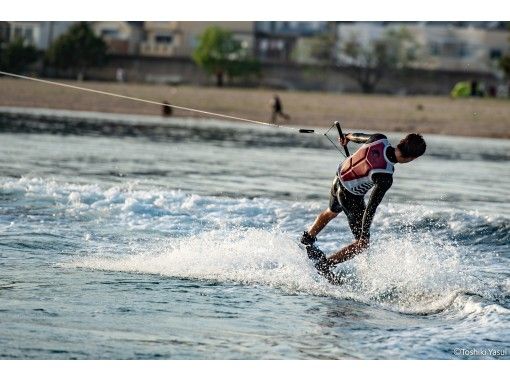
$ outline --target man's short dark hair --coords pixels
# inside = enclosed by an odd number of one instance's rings
[[[401,140],[397,147],[400,151],[403,157],[409,158],[412,157],[418,157],[424,154],[426,149],[426,145],[425,141],[421,135],[415,133],[411,133]]]

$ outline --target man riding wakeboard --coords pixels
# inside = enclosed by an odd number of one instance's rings
[[[424,154],[426,147],[426,143],[421,135],[414,133],[407,135],[395,148],[391,146],[386,136],[382,134],[349,133],[338,140],[345,147],[349,141],[363,145],[354,153],[346,158],[339,166],[331,188],[329,207],[319,214],[310,228],[302,234],[301,243],[306,246],[309,257],[313,260],[318,271],[331,281],[331,267],[348,260],[365,250],[369,246],[370,227],[377,208],[388,189],[392,186],[394,167],[395,163],[407,163]],[[321,250],[314,246],[317,234],[342,211],[345,213],[355,241],[333,254],[327,258]],[[374,188],[365,206],[364,197],[371,188]]]

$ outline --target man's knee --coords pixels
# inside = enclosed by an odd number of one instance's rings
[[[363,234],[363,232],[361,226],[356,228],[352,231],[354,236],[356,240],[360,241],[361,240],[366,241],[368,245],[368,243],[370,239],[370,234],[368,233]]]
[[[361,238],[362,234],[362,219],[351,217],[348,216],[348,221],[350,229],[355,239],[355,240],[359,240]]]

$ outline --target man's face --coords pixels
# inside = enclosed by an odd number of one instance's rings
[[[399,163],[407,163],[412,161],[416,159],[416,157],[402,157],[399,159]]]
[[[395,151],[395,153],[397,160],[398,163],[407,163],[412,161],[418,157],[404,157],[401,153],[399,149],[397,148]]]

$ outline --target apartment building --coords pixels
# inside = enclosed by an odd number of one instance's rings
[[[204,22],[198,21],[188,22],[169,21],[165,22],[144,22],[144,38],[140,45],[140,54],[144,56],[167,57],[190,57],[198,43],[199,37],[208,27],[215,26],[231,31],[236,39],[248,50],[253,50],[254,40],[254,22],[231,22],[227,21],[213,22]]]
[[[419,44],[418,59],[413,65],[417,68],[432,70],[463,71],[490,73],[497,71],[497,64],[502,55],[510,52],[510,32],[504,22],[339,22],[337,26],[337,40],[339,45],[346,41],[354,39],[363,45],[367,45],[382,38],[387,30],[394,28],[405,28],[410,31]],[[344,60],[339,50],[336,58],[340,63]]]
[[[288,63],[292,61],[306,61],[307,57],[294,57],[295,51],[305,51],[306,40],[329,32],[329,23],[322,21],[306,22],[308,21],[261,21],[255,23],[255,54],[259,60],[263,62],[278,63]],[[304,46],[300,49],[295,49],[299,46]]]
[[[143,26],[144,22],[130,21],[101,21],[99,22],[91,22],[93,31],[94,30],[95,34],[103,38],[107,46],[107,51],[109,54],[128,55],[137,55],[140,51],[140,44],[144,34]]]

